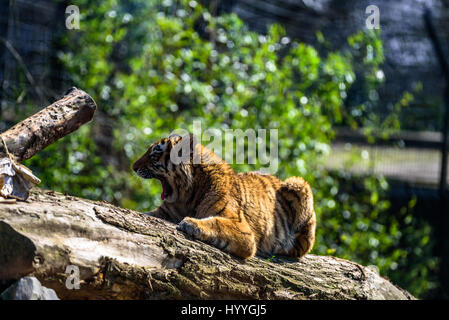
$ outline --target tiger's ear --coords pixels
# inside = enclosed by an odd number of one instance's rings
[[[175,137],[170,136],[169,138],[172,143],[172,147],[171,152],[174,152],[175,156],[175,160],[171,158],[172,162],[176,164],[182,163],[191,163],[193,158],[195,157],[195,150],[198,144],[197,139],[194,135],[190,133],[182,137],[178,135],[174,136]]]
[[[180,135],[176,134],[171,134],[169,137],[169,139],[172,143],[173,145],[177,143],[182,140],[182,137]]]

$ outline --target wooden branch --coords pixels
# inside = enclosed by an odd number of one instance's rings
[[[409,293],[395,286],[372,270],[349,261],[326,256],[308,255],[298,261],[278,257],[271,259],[256,257],[245,262],[204,243],[192,240],[176,229],[174,224],[133,211],[116,207],[104,202],[96,202],[64,195],[54,192],[35,189],[27,202],[19,202],[15,204],[0,204],[0,280],[15,279],[29,274],[37,277],[42,284],[55,290],[59,298],[66,299],[272,299],[414,299]],[[68,276],[65,272],[68,265],[79,266],[81,281],[79,290],[68,290],[65,284]]]
[[[68,134],[76,130],[83,124],[91,120],[96,109],[96,105],[92,97],[83,91],[76,88],[71,88],[64,97],[47,107],[17,124],[15,126],[1,134],[7,146],[10,153],[13,154],[17,161],[20,162],[30,158],[44,148],[54,142]]]

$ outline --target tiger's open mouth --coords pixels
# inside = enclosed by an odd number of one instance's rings
[[[168,197],[173,193],[173,189],[172,188],[168,182],[165,178],[155,177],[161,182],[162,188],[161,199],[163,200]]]
[[[150,179],[154,178],[159,180],[161,182],[162,188],[161,199],[163,200],[168,197],[173,193],[173,189],[172,188],[168,182],[164,177],[156,176],[147,168],[143,167],[135,171],[142,178],[146,179]]]

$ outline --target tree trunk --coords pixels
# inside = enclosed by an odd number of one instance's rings
[[[64,97],[37,113],[27,118],[10,129],[1,134],[7,146],[9,151],[19,163],[30,158],[44,148],[59,139],[76,130],[83,124],[91,120],[96,109],[96,105],[92,97],[85,92],[76,88],[71,88]],[[2,148],[0,142],[0,150]]]
[[[414,299],[409,293],[395,286],[372,270],[349,261],[327,256],[308,255],[299,260],[278,257],[270,258],[255,257],[245,262],[204,243],[193,240],[177,229],[174,224],[130,210],[119,208],[105,202],[96,202],[64,195],[55,192],[34,189],[28,201],[14,204],[0,204],[0,279],[17,279],[25,275],[34,275],[47,287],[53,288],[61,299],[296,299]],[[69,265],[78,266],[80,273],[80,288],[71,290],[67,288],[66,282],[72,283],[72,275],[66,272]]]

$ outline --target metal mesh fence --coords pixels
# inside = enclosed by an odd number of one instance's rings
[[[439,150],[442,108],[442,81],[435,57],[421,21],[421,10],[416,9],[419,1],[397,2],[379,1],[382,10],[381,23],[386,56],[385,71],[387,82],[383,98],[386,104],[397,98],[398,93],[408,89],[413,81],[420,80],[423,84],[423,92],[401,115],[402,128],[420,133],[432,131],[433,135],[423,133],[417,145],[405,137],[402,145],[396,140],[380,144],[369,145],[361,141],[354,141],[358,132],[344,134],[331,149],[333,160],[329,162],[329,168],[345,167],[345,159],[355,152],[368,154],[369,159],[347,169],[359,173],[377,173],[416,184],[437,185],[440,166]],[[65,1],[37,0],[0,1],[0,42],[0,132],[16,122],[18,115],[26,113],[26,106],[21,103],[25,95],[31,95],[35,106],[41,106],[52,100],[66,89],[62,85],[64,78],[57,61],[57,36],[64,31]],[[364,27],[364,10],[370,1],[345,1],[344,5],[340,2],[329,0],[300,2],[287,0],[266,1],[262,0],[227,1],[207,1],[203,1],[215,14],[230,12],[238,14],[253,30],[264,34],[268,25],[274,23],[282,24],[291,38],[310,43],[316,41],[315,32],[321,30],[336,48],[344,42],[346,37]],[[443,28],[447,11],[440,2],[430,1],[429,5],[438,14],[436,22],[444,34],[449,28]],[[402,16],[408,18],[399,25],[397,19]],[[347,142],[352,144],[349,150]]]

